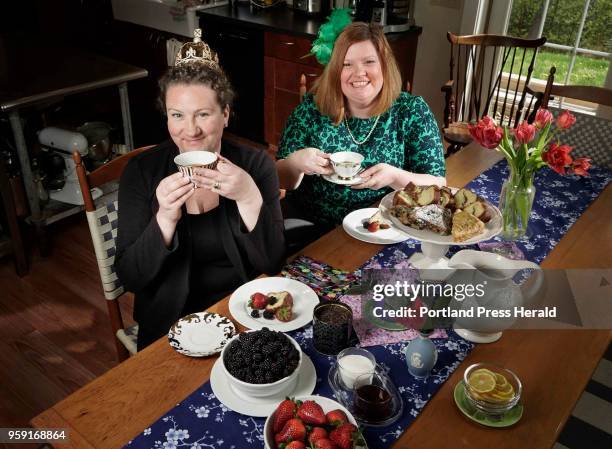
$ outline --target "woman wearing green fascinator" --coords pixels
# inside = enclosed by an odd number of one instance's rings
[[[288,190],[285,207],[285,218],[302,218],[315,224],[314,238],[341,223],[345,215],[351,211],[369,206],[393,189],[401,189],[408,183],[445,185],[445,164],[440,135],[434,116],[423,99],[401,91],[401,76],[386,37],[379,26],[360,22],[350,23],[350,17],[345,10],[334,10],[328,22],[322,25],[311,51],[326,68],[288,119],[279,147],[277,166],[282,187]],[[331,154],[344,151],[356,152],[364,157],[362,165],[365,170],[350,182],[336,182],[330,162]]]

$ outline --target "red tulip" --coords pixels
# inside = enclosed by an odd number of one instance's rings
[[[576,117],[567,110],[565,110],[558,116],[557,120],[557,124],[558,128],[563,129],[567,129],[571,127],[576,121]]]
[[[489,149],[493,149],[497,147],[501,141],[503,136],[503,131],[501,127],[497,126],[494,120],[487,116],[485,116],[475,125],[468,125],[469,132],[473,139],[482,146]]]
[[[552,123],[554,121],[554,117],[553,115],[549,110],[541,108],[537,112],[535,117],[535,121],[534,123],[536,127],[537,128],[541,129],[545,127],[548,123]]]
[[[526,121],[523,121],[514,129],[512,131],[518,142],[522,144],[527,144],[533,140],[535,136],[536,131],[536,127],[527,123]]]
[[[573,173],[582,176],[588,176],[588,172],[587,172],[591,165],[590,160],[589,158],[577,158],[579,159],[575,159],[572,163],[572,167],[571,169]]]
[[[567,145],[557,145],[556,143],[552,143],[549,147],[547,151],[542,154],[543,161],[547,163],[553,170],[562,175],[565,175],[565,167],[572,164],[572,159],[569,154],[573,148]]]

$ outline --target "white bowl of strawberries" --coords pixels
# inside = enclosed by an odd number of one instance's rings
[[[322,396],[312,395],[295,398],[287,398],[278,405],[275,411],[267,419],[264,426],[264,440],[267,449],[279,449],[283,444],[285,449],[355,449],[367,447],[359,430],[355,419],[347,409],[334,400]]]

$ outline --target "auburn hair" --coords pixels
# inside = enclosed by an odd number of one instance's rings
[[[341,86],[341,75],[344,64],[344,59],[349,48],[353,44],[365,41],[371,41],[377,52],[383,75],[383,85],[381,91],[373,101],[372,116],[380,115],[390,108],[401,92],[401,75],[392,51],[381,27],[377,25],[360,22],[354,22],[347,26],[338,37],[335,43],[330,61],[319,78],[315,82],[311,90],[314,96],[314,100],[321,114],[328,116],[336,126],[344,119],[347,104]]]

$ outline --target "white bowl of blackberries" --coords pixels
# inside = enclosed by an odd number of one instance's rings
[[[297,342],[292,338],[282,332],[274,331],[265,327],[260,330],[240,333],[231,339],[224,348],[221,354],[222,366],[231,387],[238,396],[261,398],[290,394],[294,389],[297,383],[299,370],[302,363],[302,352]]]

